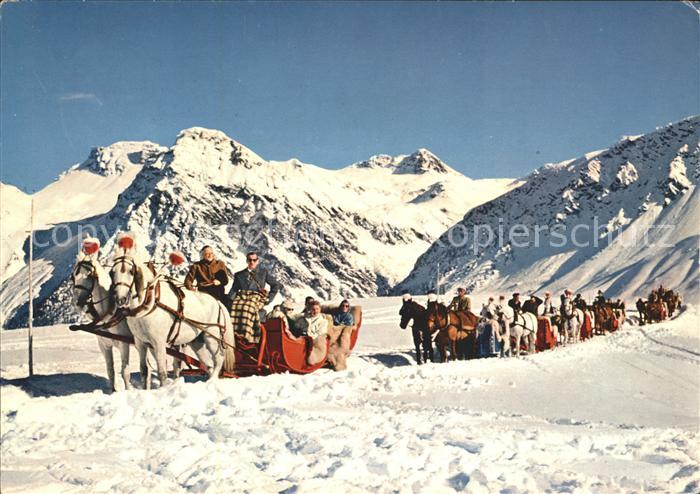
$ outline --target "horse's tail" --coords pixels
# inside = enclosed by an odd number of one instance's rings
[[[225,329],[223,332],[223,338],[224,358],[223,371],[227,373],[234,373],[236,360],[235,357],[235,338],[230,316],[228,312],[222,304],[219,304],[219,315],[222,324]]]

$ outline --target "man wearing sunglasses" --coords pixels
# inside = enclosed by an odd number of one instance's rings
[[[272,303],[281,289],[280,283],[266,270],[259,267],[259,257],[255,251],[247,253],[246,258],[247,268],[234,274],[234,281],[228,295],[230,299],[233,299],[238,291],[243,290],[258,291],[267,297],[268,305]],[[265,287],[269,284],[269,292]]]
[[[338,311],[333,317],[333,322],[335,326],[354,326],[354,318],[350,310],[350,306],[349,301],[345,299],[341,303]]]

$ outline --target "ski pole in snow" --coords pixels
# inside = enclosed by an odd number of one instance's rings
[[[29,264],[28,269],[29,285],[28,289],[29,293],[28,320],[28,353],[29,377],[33,376],[33,336],[32,332],[33,328],[33,236],[34,214],[34,199],[32,198],[31,202],[29,240]]]

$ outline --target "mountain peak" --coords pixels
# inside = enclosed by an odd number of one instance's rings
[[[102,176],[117,175],[121,175],[129,166],[141,166],[152,160],[159,154],[168,149],[149,141],[142,141],[138,142],[130,141],[120,141],[105,147],[100,147],[92,148],[87,159],[75,167],[80,170],[87,170]]]
[[[399,174],[421,174],[431,172],[444,174],[449,173],[450,168],[435,155],[425,148],[421,148],[410,155],[402,158],[395,170],[394,173]]]
[[[193,127],[182,130],[178,135],[173,150],[177,158],[184,158],[191,163],[206,163],[228,161],[233,165],[241,164],[245,166],[250,166],[265,163],[264,159],[248,148],[228,136],[222,131],[200,127]]]
[[[401,155],[394,157],[384,154],[375,155],[364,161],[350,165],[355,168],[378,168],[391,169],[393,174],[422,174],[430,172],[444,174],[449,173],[453,170],[449,167],[430,151],[424,148],[421,148],[409,155]]]

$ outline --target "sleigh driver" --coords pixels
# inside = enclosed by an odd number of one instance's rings
[[[467,296],[465,288],[459,287],[457,290],[457,294],[452,300],[447,309],[457,312],[471,312],[471,299]]]

